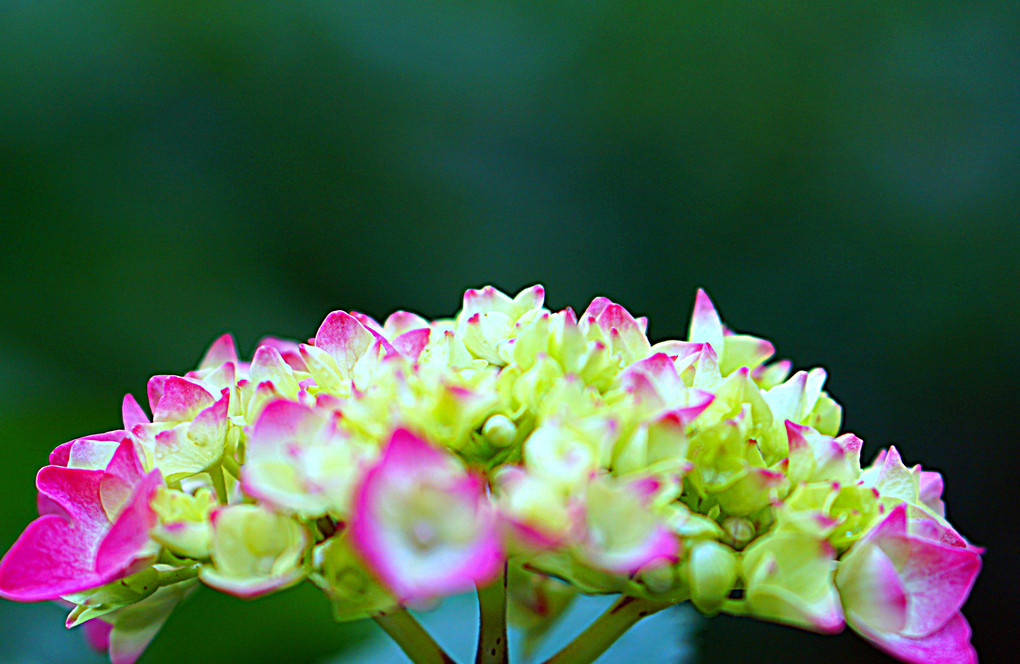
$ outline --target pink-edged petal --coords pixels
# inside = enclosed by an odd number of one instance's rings
[[[742,368],[756,369],[771,357],[775,351],[773,344],[766,340],[746,335],[725,334],[723,338],[724,349],[722,355],[721,370],[724,376]]]
[[[427,345],[430,337],[430,328],[420,328],[403,333],[395,338],[391,344],[398,352],[414,361],[417,361],[421,353]]]
[[[632,399],[635,406],[641,406],[643,412],[654,411],[664,407],[666,403],[647,374],[640,372],[633,372],[622,377],[623,386]]]
[[[799,371],[785,382],[772,388],[763,394],[775,418],[780,421],[786,420],[799,421],[804,404],[805,392],[808,377],[808,373],[804,371]]]
[[[447,468],[449,464],[449,458],[441,451],[409,431],[405,429],[398,429],[393,434],[384,452],[380,467],[384,468],[387,474],[403,478],[405,473],[414,475],[429,466]]]
[[[642,544],[642,546],[625,551],[608,553],[597,558],[599,565],[608,571],[615,573],[628,575],[633,574],[645,568],[668,564],[677,560],[680,550],[680,544],[678,539],[667,527],[659,526],[653,532]]]
[[[371,316],[355,311],[350,311],[350,315],[363,325],[366,329],[375,334],[383,334],[383,326]]]
[[[674,418],[677,423],[686,426],[690,424],[713,403],[715,399],[715,395],[709,392],[702,390],[692,390],[690,394],[690,405],[685,407],[674,409],[665,415]]]
[[[83,467],[87,469],[101,469],[108,463],[111,452],[104,458],[100,458],[96,450],[96,454],[86,453],[85,448],[89,445],[88,441],[108,441],[118,443],[130,434],[124,430],[115,430],[98,434],[94,434],[72,440],[57,446],[49,455],[49,464],[57,466],[74,466],[76,461],[78,467]],[[87,461],[85,457],[92,456],[92,461]]]
[[[984,549],[971,544],[959,533],[948,524],[934,520],[925,514],[922,518],[909,518],[907,528],[911,535],[947,546],[966,549],[980,555],[984,553]],[[909,506],[908,510],[913,511]]]
[[[896,568],[886,554],[878,546],[867,546],[857,555],[852,557],[852,568],[845,570],[841,568],[836,577],[837,586],[847,615],[853,614],[857,620],[869,625],[884,627],[887,631],[898,632],[906,625],[908,598]]]
[[[686,388],[676,370],[673,360],[666,353],[656,353],[646,358],[635,362],[625,369],[620,378],[621,383],[626,387],[632,387],[640,396],[642,382],[648,384],[660,398],[663,402],[668,403],[675,400],[677,395],[683,393]],[[646,380],[635,382],[636,377],[641,377]]]
[[[137,448],[130,437],[124,437],[120,441],[116,451],[110,460],[105,469],[108,474],[114,475],[133,485],[141,481],[145,473]]]
[[[945,505],[941,498],[944,488],[943,478],[940,473],[931,471],[921,471],[919,483],[919,497],[921,502],[935,513],[943,517],[945,516]]]
[[[165,375],[155,375],[150,378],[147,383],[146,388],[147,397],[149,404],[150,411],[154,410],[156,405],[162,397],[164,390],[166,381],[171,376]]]
[[[153,422],[182,422],[192,420],[200,411],[213,404],[216,400],[213,394],[195,380],[177,376],[157,376],[150,380],[150,385],[158,378],[163,378],[161,388],[157,402],[153,406]]]
[[[128,571],[138,558],[139,552],[143,550],[149,541],[149,531],[157,524],[157,515],[150,505],[158,487],[162,485],[162,477],[159,470],[152,470],[136,487],[131,501],[120,514],[98,548],[95,564],[96,572],[104,577],[113,578]]]
[[[476,313],[484,313],[496,311],[504,313],[508,313],[513,306],[514,301],[506,294],[490,285],[479,289],[467,289],[464,295],[461,315],[468,317]]]
[[[252,599],[273,592],[284,589],[301,581],[305,576],[303,571],[299,569],[292,570],[278,575],[246,578],[240,578],[220,573],[214,567],[203,567],[200,572],[200,577],[203,583],[235,597],[243,599]]]
[[[600,296],[593,299],[581,317],[581,320],[589,320],[593,322],[597,319],[597,317],[613,302],[608,298]]]
[[[907,636],[918,637],[926,635],[938,629],[961,608],[967,598],[981,568],[981,559],[979,554],[972,550],[938,544],[920,539],[903,537],[886,540],[878,543],[888,556],[899,563],[900,575],[910,597],[907,622],[901,633]]]
[[[379,462],[367,472],[356,492],[350,530],[352,544],[384,584],[403,602],[422,600],[466,590],[476,583],[485,583],[498,573],[504,559],[494,511],[488,501],[482,480],[467,473],[450,457],[408,431],[399,428],[392,436]],[[414,497],[420,492],[448,506],[441,514],[429,513]],[[445,540],[442,530],[451,525],[463,529],[453,540]],[[415,509],[426,510],[416,515]],[[405,521],[413,516],[411,525]]]
[[[256,351],[253,357],[249,373],[249,379],[256,384],[261,384],[268,381],[285,393],[292,389],[296,391],[297,381],[293,373],[293,369],[288,365],[279,351],[271,346],[260,346]]]
[[[710,344],[717,354],[721,354],[724,349],[723,330],[721,320],[706,292],[699,288],[697,292],[695,303],[689,328],[688,340],[692,342],[706,343]]]
[[[251,432],[248,442],[249,447],[272,449],[296,439],[312,439],[324,425],[325,419],[310,408],[302,404],[283,399],[279,399],[270,403],[265,407]]]
[[[899,503],[856,547],[878,546],[895,567],[908,599],[906,622],[899,632],[907,637],[918,638],[936,631],[959,611],[971,590],[981,566],[980,549],[966,544],[955,532],[936,524],[930,528],[923,527],[925,520],[907,520],[907,504]],[[853,558],[854,549],[848,555]]]
[[[214,341],[206,352],[199,364],[199,369],[207,369],[216,367],[229,362],[238,363],[238,356],[234,339],[230,333],[225,333],[219,337]]]
[[[938,630],[924,637],[918,638],[911,638],[895,633],[877,631],[851,614],[847,614],[847,622],[854,631],[888,654],[910,664],[977,664],[978,660],[976,652],[970,642],[971,636],[970,626],[961,613],[956,613]]]
[[[340,369],[346,376],[350,376],[353,367],[373,342],[376,336],[354,317],[343,311],[334,311],[327,316],[316,333],[314,345],[332,356]]]
[[[125,437],[105,470],[89,470],[52,466],[43,467],[37,477],[41,508],[45,513],[28,527],[0,564],[0,595],[23,601],[49,599],[105,584],[134,564],[139,551],[148,541],[148,531],[155,523],[155,516],[149,507],[155,487],[162,482],[157,471],[142,480],[126,508],[121,504],[130,488],[127,484],[137,478],[140,468],[133,440]],[[103,504],[104,483],[111,508],[121,512],[112,530],[108,513]],[[110,540],[111,554],[103,554],[104,540]],[[145,517],[140,523],[137,515]]]
[[[257,347],[270,347],[276,349],[280,354],[284,361],[295,371],[307,371],[307,367],[300,353],[299,344],[293,341],[268,336],[263,338],[258,342]]]
[[[431,327],[429,322],[425,319],[418,315],[407,311],[396,311],[389,316],[384,323],[383,329],[387,337],[393,339],[405,333],[418,329]]]
[[[130,431],[137,425],[150,423],[150,420],[133,395],[129,393],[125,395],[122,404],[122,417],[125,430]]]
[[[133,441],[129,438],[125,438],[119,445],[106,467],[105,472],[100,481],[100,501],[104,511],[110,522],[114,522],[131,500],[137,487],[144,477],[144,471]]]
[[[598,324],[605,330],[617,329],[623,334],[642,333],[636,320],[623,306],[613,303],[605,307],[596,319]]]
[[[539,308],[544,304],[545,290],[543,286],[537,284],[522,290],[513,298],[514,303],[525,311]]]

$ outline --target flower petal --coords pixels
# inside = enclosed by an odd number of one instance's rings
[[[476,583],[484,583],[496,575],[503,562],[503,554],[496,525],[495,512],[489,502],[481,479],[464,471],[455,460],[405,429],[399,429],[393,433],[379,463],[368,471],[357,491],[350,529],[351,543],[387,587],[403,602],[427,599],[466,590]]]
[[[971,630],[965,618],[958,611],[938,630],[924,637],[918,638],[911,638],[890,632],[878,632],[857,619],[851,614],[847,614],[847,621],[851,628],[864,638],[885,652],[905,662],[912,664],[977,664],[978,660],[976,652],[970,642]]]

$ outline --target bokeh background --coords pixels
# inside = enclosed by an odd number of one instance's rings
[[[593,295],[607,295],[652,320],[651,337],[683,337],[696,286],[706,286],[731,327],[766,336],[799,367],[826,366],[830,392],[845,406],[845,427],[866,439],[864,458],[895,442],[908,460],[945,472],[950,516],[963,533],[989,550],[966,612],[983,662],[1016,661],[1018,612],[1017,348],[1020,296],[1020,4],[1015,2],[841,3],[637,1],[479,2],[58,2],[5,0],[0,7],[0,549],[5,550],[34,515],[34,474],[56,443],[118,426],[120,399],[127,390],[141,397],[150,374],[185,372],[219,332],[234,331],[245,354],[264,333],[306,338],[333,308],[355,309],[380,316],[405,307],[433,317],[453,313],[464,288],[491,283],[508,290],[544,282],[551,306],[583,308]],[[330,625],[325,601],[307,586],[251,604],[205,591],[173,617],[141,662],[316,662],[375,635],[374,625]],[[851,634],[823,637],[747,620],[721,617],[695,624],[693,662],[891,662]],[[89,661],[78,633],[63,633],[59,608],[0,602],[0,660],[8,663]]]

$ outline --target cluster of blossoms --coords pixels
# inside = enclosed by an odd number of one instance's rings
[[[582,314],[544,309],[544,290],[535,285],[512,298],[491,287],[468,291],[455,318],[429,321],[409,312],[395,312],[382,324],[357,312],[331,312],[307,344],[265,338],[249,363],[240,361],[229,334],[217,339],[196,369],[181,376],[154,376],[146,387],[151,418],[130,394],[123,401],[123,429],[80,438],[56,447],[37,479],[39,518],[29,526],[0,563],[0,596],[19,601],[60,600],[73,605],[66,625],[85,624],[92,640],[109,649],[114,664],[134,662],[174,608],[198,583],[248,599],[310,580],[328,596],[338,621],[375,617],[416,661],[450,661],[424,652],[438,647],[409,623],[406,610],[477,587],[483,605],[479,661],[506,662],[505,615],[537,639],[580,592],[622,596],[607,616],[550,662],[589,662],[642,615],[689,599],[702,613],[747,615],[828,634],[850,628],[903,661],[927,664],[977,662],[961,608],[979,571],[981,549],[970,544],[945,520],[940,474],[906,466],[893,446],[862,470],[860,438],[840,431],[841,408],[823,389],[825,370],[791,372],[789,361],[767,363],[774,351],[770,342],[726,329],[704,291],[697,294],[688,339],[649,343],[645,321],[605,298],[596,298]]]

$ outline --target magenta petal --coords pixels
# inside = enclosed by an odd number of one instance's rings
[[[153,422],[182,422],[191,420],[203,409],[214,403],[215,399],[211,393],[196,381],[187,378],[176,376],[167,376],[164,381],[162,393],[157,402],[153,407]]]
[[[395,311],[385,321],[383,327],[388,336],[394,338],[410,331],[430,327],[429,322],[425,319],[418,315],[407,311]]]
[[[109,474],[116,476],[133,486],[139,482],[145,474],[136,448],[133,441],[129,438],[123,438],[121,442],[105,470]]]
[[[886,541],[878,541],[879,545],[890,558],[899,562],[900,575],[910,597],[907,623],[902,632],[906,635],[919,637],[936,631],[960,609],[966,600],[981,568],[981,558],[977,552],[957,547],[946,546],[917,538],[897,538]]]
[[[616,560],[616,566],[610,570],[620,574],[632,574],[642,569],[675,562],[678,558],[680,551],[680,543],[676,535],[664,527],[658,527],[641,547],[631,552],[629,556]]]
[[[257,347],[270,347],[276,349],[280,354],[285,362],[295,371],[307,371],[307,366],[301,356],[298,343],[274,337],[265,337],[258,342]]]
[[[171,376],[163,375],[154,375],[148,381],[146,387],[147,396],[150,410],[154,410],[156,405],[162,397],[166,381]]]
[[[351,542],[381,581],[403,601],[420,600],[466,590],[474,584],[487,582],[497,573],[503,559],[494,512],[490,508],[482,480],[459,468],[454,459],[402,428],[393,434],[380,461],[367,472],[356,492],[350,530]],[[407,540],[408,535],[393,508],[393,501],[409,500],[414,487],[445,493],[453,505],[458,503],[466,508],[459,517],[470,519],[465,525],[474,531],[468,540],[439,545],[435,548],[418,549]],[[422,526],[430,528],[429,517],[423,517]]]
[[[348,314],[354,318],[364,326],[365,328],[374,333],[383,334],[383,326],[379,324],[380,323],[370,316],[356,311],[352,311]]]
[[[36,483],[41,495],[45,496],[65,510],[78,529],[92,530],[105,528],[109,521],[101,506],[100,487],[104,471],[98,470],[71,469],[55,466],[46,466],[39,471]]]
[[[156,470],[139,483],[141,469],[132,439],[124,438],[104,471],[50,466],[41,469],[37,477],[40,510],[45,514],[30,525],[0,563],[0,595],[22,601],[49,599],[105,584],[130,567],[148,540],[148,532],[157,519],[148,504],[162,479]],[[103,498],[104,491],[110,512],[121,512],[112,530]]]
[[[282,445],[296,438],[308,439],[322,426],[323,418],[315,411],[304,405],[284,399],[280,399],[271,402],[266,406],[256,422],[248,441],[249,447],[262,448],[269,448]]]
[[[69,441],[58,446],[52,451],[49,457],[50,465],[63,466],[67,466],[71,464],[72,457],[76,456],[72,451],[83,446],[79,444],[89,441],[112,441],[119,442],[130,435],[126,430],[116,430],[111,431],[87,436]],[[101,466],[105,466],[106,462],[102,462]]]
[[[398,352],[416,362],[428,343],[431,330],[428,328],[420,328],[403,333],[393,340],[392,345]]]
[[[375,337],[365,326],[349,314],[342,311],[334,311],[327,316],[318,330],[315,339],[315,346],[322,349],[334,358],[341,370],[349,374],[351,369],[364,352],[368,349]]]
[[[940,516],[945,516],[945,506],[941,498],[944,487],[943,479],[940,473],[932,471],[921,471],[919,485],[919,498],[922,503]]]
[[[83,627],[87,643],[93,649],[99,652],[105,652],[109,650],[110,640],[110,635],[114,625],[100,619],[94,619],[85,623]]]
[[[612,304],[612,301],[605,297],[600,296],[593,299],[592,301],[581,317],[582,320],[594,319],[598,317],[606,308]]]
[[[125,395],[122,404],[122,416],[125,430],[129,431],[139,424],[148,424],[150,420],[133,395],[129,394]]]
[[[381,464],[389,473],[412,473],[427,466],[436,464],[445,465],[446,459],[445,454],[406,429],[398,429],[393,434],[383,454]]]
[[[848,624],[859,634],[885,652],[905,662],[912,664],[977,664],[978,660],[976,652],[970,642],[971,636],[971,629],[962,614],[956,612],[939,630],[921,638],[910,638],[897,634],[873,631],[862,623],[855,622],[852,616],[848,615]]]
[[[217,338],[209,348],[199,365],[199,369],[204,369],[217,367],[228,362],[238,363],[238,358],[235,341],[231,334],[227,333]]]
[[[36,601],[56,599],[60,596],[98,586],[106,582],[92,567],[93,553],[103,531],[85,530],[74,526],[61,516],[51,514],[40,517],[30,524],[0,562],[0,597],[17,601]]]
[[[97,573],[102,576],[112,578],[126,571],[136,561],[138,552],[143,549],[149,540],[149,531],[157,524],[157,515],[150,505],[157,489],[162,483],[161,472],[157,469],[148,474],[136,488],[131,502],[119,516],[101,543],[97,552],[95,566]]]
[[[49,464],[57,466],[67,466],[70,458],[70,447],[77,441],[73,440],[57,446],[49,455]]]
[[[640,333],[640,328],[635,319],[625,308],[618,304],[610,304],[604,308],[597,318],[598,324],[605,330],[618,329],[621,333],[626,333],[634,331]]]

